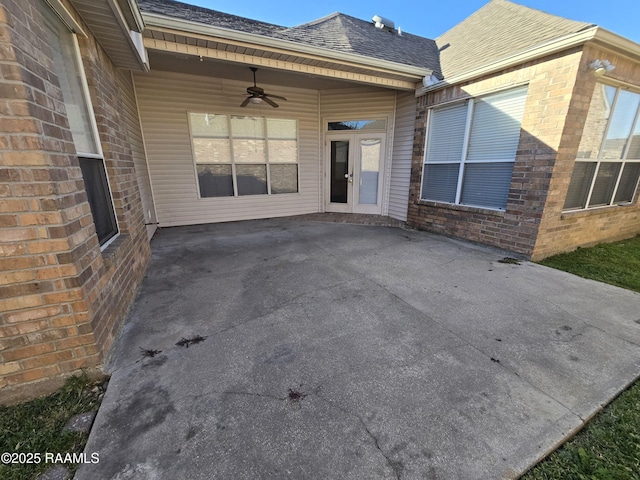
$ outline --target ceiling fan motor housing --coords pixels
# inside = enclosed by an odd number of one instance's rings
[[[268,97],[272,97],[286,101],[287,99],[284,97],[276,95],[270,95],[264,92],[263,88],[257,86],[256,79],[256,71],[259,70],[255,67],[249,67],[253,74],[254,85],[248,87],[246,91],[249,96],[242,102],[241,107],[246,107],[250,103],[260,103],[253,100],[256,99],[263,101],[268,104],[274,108],[278,108],[280,106]]]

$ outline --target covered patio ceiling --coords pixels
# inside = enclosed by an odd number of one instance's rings
[[[266,70],[300,74],[305,76],[305,86],[309,88],[333,88],[346,82],[382,87],[397,90],[413,91],[425,75],[432,74],[428,69],[379,60],[359,55],[342,53],[287,41],[218,28],[194,22],[166,17],[162,15],[143,13],[146,26],[144,33],[144,46],[149,50],[151,68],[167,69],[168,57],[158,56],[158,52],[174,54],[174,63],[190,57],[203,60],[202,74],[207,74],[207,61],[215,61],[215,74],[224,78],[250,79],[250,75],[242,73],[246,67],[253,66]],[[268,83],[284,83],[275,79],[261,77],[261,81]],[[188,68],[200,68],[183,64]],[[320,83],[316,79],[327,81]]]
[[[244,82],[249,86],[253,80],[252,73],[249,68],[250,65],[225,61],[204,57],[200,60],[197,56],[179,53],[153,50],[149,50],[149,62],[152,70],[159,71],[175,72]],[[257,81],[258,85],[276,85],[285,87],[300,88],[315,90],[327,90],[353,87],[355,82],[305,73],[282,70],[265,66],[258,66]]]

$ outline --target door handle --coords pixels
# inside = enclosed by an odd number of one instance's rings
[[[353,183],[353,173],[346,173],[345,176],[346,180],[347,178],[349,183]]]

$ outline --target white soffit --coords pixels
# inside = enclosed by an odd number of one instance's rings
[[[354,54],[349,54],[278,39],[200,24],[195,22],[172,18],[161,15],[142,13],[146,24],[145,37],[145,47],[157,50],[203,57],[255,66],[279,69],[401,90],[415,90],[415,84],[425,76],[431,74],[430,70]]]
[[[107,54],[117,67],[130,70],[137,70],[148,71],[146,53],[141,49],[142,43],[136,44],[136,36],[140,35],[140,27],[137,23],[143,21],[138,9],[138,19],[134,13],[138,6],[126,0],[70,0],[73,5]],[[126,4],[124,12],[121,7],[122,3]],[[128,22],[134,21],[133,26]]]

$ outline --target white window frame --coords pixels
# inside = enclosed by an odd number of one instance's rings
[[[112,210],[114,214],[116,233],[99,247],[103,251],[119,237],[121,232],[117,213],[114,202],[110,179],[104,158],[104,153],[102,149],[97,122],[95,116],[81,54],[77,36],[79,35],[86,36],[86,35],[65,8],[57,0],[51,3],[47,2],[53,15],[49,15],[49,21],[54,22],[58,21],[68,30],[72,40],[74,57],[71,61],[75,61],[78,67],[79,78],[82,91],[82,95],[86,104],[87,112],[91,131],[95,144],[96,152],[90,153],[76,150],[76,156],[85,158],[101,160],[107,182],[107,191]]]
[[[602,158],[603,152],[603,146],[606,141],[620,93],[623,89],[621,86],[608,83],[596,83],[596,89],[600,85],[608,86],[616,89],[615,95],[610,108],[610,114],[601,140],[599,145],[598,154],[596,158],[589,159],[577,157],[575,163],[596,163],[585,202],[584,207],[563,209],[564,213],[584,211],[602,208],[606,208],[633,204],[637,191],[640,179],[636,184],[630,201],[620,202],[615,202],[616,195],[621,181],[625,166],[629,163],[640,163],[640,159],[627,159],[633,135],[640,121],[640,105],[638,108],[635,115],[626,144],[620,159],[608,159]],[[589,206],[592,196],[600,168],[603,163],[621,164],[616,181],[609,203]],[[640,95],[640,93],[629,89],[625,89],[631,92]],[[567,188],[568,195],[570,185]]]
[[[497,90],[477,97],[467,98],[460,101],[447,102],[433,107],[428,110],[426,126],[425,145],[422,164],[422,171],[420,187],[420,201],[440,203],[448,205],[464,206],[489,210],[504,212],[507,208],[499,208],[483,205],[474,205],[461,203],[464,175],[466,165],[473,164],[492,163],[511,163],[515,164],[515,155],[513,159],[494,159],[490,161],[468,160],[468,154],[474,110],[476,101],[494,95],[525,87],[529,84],[522,84],[503,89]],[[449,161],[443,162],[427,162],[429,136],[433,119],[434,110],[458,104],[462,104],[467,101],[467,109],[465,127],[461,156],[459,163],[458,177],[455,198],[453,203],[440,200],[435,200],[424,198],[424,177],[427,165],[434,165],[457,164],[458,162]]]
[[[269,117],[265,116],[251,117],[261,119],[263,123],[265,148],[265,162],[267,194],[261,194],[239,195],[237,183],[236,166],[236,161],[233,148],[233,139],[231,123],[231,117],[242,115],[226,113],[213,113],[209,111],[204,111],[188,110],[187,115],[192,151],[192,156],[198,199],[203,200],[212,200],[226,198],[273,196],[300,195],[301,188],[300,179],[300,137],[299,122],[297,118]],[[217,165],[231,165],[231,170],[233,190],[233,195],[223,196],[202,196],[200,189],[200,183],[198,177],[198,165],[204,165],[204,163],[198,163],[195,154],[194,135],[193,135],[191,118],[192,114],[201,115],[225,115],[227,123],[231,163],[225,163],[221,162]],[[296,122],[296,162],[274,162],[272,164],[269,160],[268,135],[268,120],[287,120]],[[271,192],[271,178],[270,165],[296,165],[297,169],[297,192],[281,193],[275,194]],[[238,162],[239,165],[263,165],[263,163]]]

